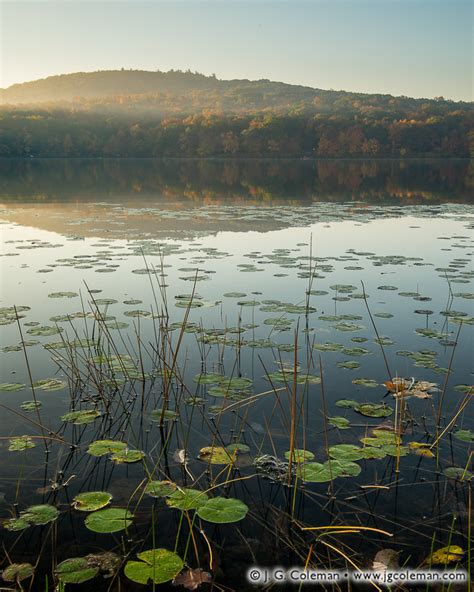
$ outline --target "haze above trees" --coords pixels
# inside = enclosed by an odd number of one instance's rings
[[[465,157],[474,152],[473,103],[455,102],[442,99],[419,99],[316,89],[265,80],[223,80],[188,71],[150,72],[135,70],[119,70],[61,75],[0,89],[0,156],[75,157],[85,156],[182,157],[399,157],[421,156]]]

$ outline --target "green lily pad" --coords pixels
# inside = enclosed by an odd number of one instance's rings
[[[359,406],[359,403],[354,400],[342,399],[335,402],[336,407],[350,409],[354,409]]]
[[[85,557],[78,557],[67,559],[59,564],[56,568],[55,573],[56,577],[64,584],[79,584],[90,580],[99,574],[99,568],[90,565]]]
[[[370,403],[362,403],[354,407],[354,410],[362,415],[369,417],[389,417],[393,412],[393,408],[389,407],[384,404]]]
[[[24,401],[20,406],[21,409],[26,412],[31,412],[41,407],[41,402],[37,401]]]
[[[62,389],[67,386],[66,382],[58,379],[50,378],[48,379],[42,379],[34,382],[33,385],[34,388],[50,392],[57,391]]]
[[[224,447],[214,446],[202,447],[199,453],[199,459],[211,464],[230,464],[234,460],[232,455]]]
[[[301,468],[301,476],[304,481],[310,483],[315,483],[328,482],[334,479],[337,475],[332,474],[329,467],[327,465],[316,462],[310,462],[302,465]]]
[[[84,425],[92,423],[101,413],[97,410],[79,410],[66,413],[61,418],[62,421],[76,425]]]
[[[13,563],[3,570],[2,575],[3,580],[7,582],[20,582],[31,577],[34,573],[35,568],[31,564],[27,563]]]
[[[358,476],[361,471],[361,467],[356,463],[346,459],[332,459],[324,464],[334,477],[341,477]]]
[[[329,454],[333,459],[347,461],[353,461],[362,459],[364,456],[362,449],[357,446],[349,444],[338,444],[340,445],[335,445],[329,448]]]
[[[24,384],[18,383],[0,383],[0,391],[9,392],[14,392],[22,390],[25,386]]]
[[[99,491],[94,492],[87,492],[81,493],[74,497],[72,505],[76,510],[90,512],[98,510],[104,507],[109,504],[113,496],[107,492]]]
[[[161,481],[151,481],[146,485],[145,489],[145,493],[151,496],[156,498],[165,497],[169,496],[177,490],[177,485],[171,481],[167,480],[163,480]]]
[[[145,453],[143,451],[125,448],[118,451],[112,454],[110,458],[113,462],[115,462],[119,464],[124,463],[135,463],[141,461],[145,457]]]
[[[100,457],[109,454],[116,453],[128,448],[128,444],[124,442],[120,441],[108,440],[96,440],[89,445],[87,452],[93,456]]]
[[[474,432],[471,430],[466,429],[462,430],[458,430],[452,434],[454,437],[459,440],[470,443],[474,443]]]
[[[207,501],[207,502],[198,508],[196,514],[202,519],[214,523],[230,523],[237,522],[245,518],[248,511],[248,506],[240,500],[233,498],[216,497]]]
[[[139,561],[128,561],[125,566],[124,571],[127,578],[137,583],[146,585],[152,582],[155,584],[165,583],[173,579],[182,569],[184,565],[183,561],[177,554],[165,549],[152,549],[137,554]]]
[[[50,298],[73,298],[78,296],[79,295],[75,292],[55,292],[48,294],[49,299]]]
[[[245,454],[249,452],[250,452],[250,448],[248,445],[240,443],[231,443],[225,447],[226,451],[230,453],[231,454]]]
[[[461,467],[448,467],[443,471],[446,477],[450,479],[462,481],[469,481],[474,477],[474,473],[471,472]]]
[[[178,490],[177,490],[169,496],[166,502],[168,506],[184,511],[195,510],[203,505],[207,502],[208,498],[207,494],[199,490],[188,488],[183,488]]]
[[[293,449],[293,462],[302,463],[313,460],[315,455],[311,452],[303,449]],[[290,460],[291,455],[291,451],[286,451],[284,455],[286,459]]]
[[[64,330],[58,327],[52,326],[36,326],[27,330],[27,333],[36,336],[50,336],[55,335],[62,332]]]
[[[171,421],[177,418],[179,414],[174,411],[167,409],[163,411],[162,409],[155,409],[150,413],[150,417],[151,421],[156,422],[165,421]]]
[[[27,435],[11,438],[8,449],[10,451],[24,451],[30,448],[34,448],[36,445],[31,437]]]
[[[109,508],[107,509],[99,510],[88,515],[85,521],[85,526],[91,531],[99,533],[111,533],[118,532],[127,528],[131,525],[134,517],[132,513],[125,509],[119,508]]]
[[[23,530],[31,526],[35,526],[44,525],[54,521],[58,517],[59,513],[56,507],[46,504],[40,505],[32,506],[21,512],[18,518],[9,519],[4,525],[7,530],[16,531]]]
[[[328,423],[338,428],[339,429],[349,429],[350,427],[350,423],[348,419],[341,416],[335,416],[333,417],[329,417],[328,419]]]

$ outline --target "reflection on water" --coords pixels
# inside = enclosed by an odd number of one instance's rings
[[[473,410],[469,405],[450,423],[468,396],[473,374],[472,206],[456,203],[469,200],[467,163],[334,162],[110,161],[2,162],[2,338],[0,392],[0,519],[10,518],[31,504],[49,503],[61,510],[57,525],[62,547],[53,550],[59,561],[100,549],[131,557],[152,545],[187,552],[188,565],[209,567],[209,550],[202,528],[214,552],[216,582],[244,591],[244,570],[253,563],[304,564],[310,543],[317,547],[316,567],[345,566],[320,540],[301,532],[299,525],[357,524],[390,531],[389,543],[411,567],[421,564],[433,546],[467,545],[468,479],[458,473],[471,470]],[[190,513],[190,521],[143,491],[150,476],[245,501],[250,511],[237,525],[217,526]],[[99,489],[111,493],[113,507],[132,507],[135,517],[127,533],[94,535],[84,525],[84,514],[70,507],[75,494]],[[34,561],[43,545],[40,582],[51,565],[48,529],[29,527],[23,534],[2,529],[0,537],[13,561]],[[387,543],[385,535],[358,533],[324,538],[334,546],[349,545],[356,564],[366,566]],[[297,398],[296,447],[308,456],[293,490],[278,480],[278,469],[289,475],[285,454],[290,448],[292,392]],[[131,449],[145,452],[144,460],[130,464],[88,454],[90,443],[102,439],[126,441]],[[316,472],[340,443],[355,445],[344,476],[318,480]],[[202,447],[245,445],[235,464],[212,464]],[[394,425],[401,433],[399,462],[392,443],[374,442],[373,429],[380,425],[393,436]],[[382,383],[395,376],[407,378],[406,407]],[[429,450],[437,435],[438,412],[448,434],[440,440],[438,460]],[[65,413],[90,412],[89,420],[75,425]],[[12,437],[25,435],[34,440],[13,441],[27,450],[8,451]],[[45,457],[41,438],[45,431],[55,433]],[[262,455],[278,456],[271,467]],[[166,403],[167,422],[158,425]],[[197,525],[190,544],[189,524]],[[17,306],[22,336],[12,307]],[[120,571],[123,590],[130,584]],[[359,451],[369,445],[371,457]]]
[[[105,201],[119,197],[172,200],[192,204],[221,204],[227,200],[260,203],[282,200],[288,203],[324,201],[362,201],[386,203],[435,203],[440,201],[467,202],[472,201],[474,185],[474,164],[468,160],[372,160],[362,161],[340,160],[256,160],[96,159],[32,159],[28,160],[0,159],[0,196],[2,200],[36,201],[41,203],[55,201],[96,200],[98,196]]]

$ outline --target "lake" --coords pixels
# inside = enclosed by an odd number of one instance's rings
[[[310,566],[316,569],[366,569],[382,549],[394,549],[399,566],[468,569],[470,553],[473,410],[473,289],[474,167],[470,161],[275,161],[103,159],[65,160],[0,160],[2,243],[0,433],[0,538],[5,554],[0,570],[11,563],[35,566],[30,590],[53,590],[54,579],[77,590],[142,590],[151,577],[164,591],[183,566],[204,571],[183,573],[214,582],[217,590],[253,590],[245,575],[249,566]],[[151,549],[165,549],[156,556],[136,555]],[[451,557],[435,553],[452,545]]]

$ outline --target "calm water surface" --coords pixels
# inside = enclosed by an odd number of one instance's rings
[[[344,565],[340,555],[302,531],[299,526],[351,523],[384,529],[394,536],[362,534],[327,538],[362,566],[369,565],[376,552],[387,546],[400,552],[401,562],[417,567],[434,548],[453,543],[467,549],[468,481],[449,478],[444,472],[449,466],[472,470],[473,409],[468,404],[440,441],[438,458],[408,449],[398,464],[394,455],[359,461],[360,474],[315,484],[298,471],[298,492],[256,470],[254,461],[266,453],[284,462],[290,443],[294,361],[301,377],[296,394],[296,448],[308,450],[321,464],[327,460],[327,448],[339,444],[356,444],[379,425],[392,429],[401,408],[382,383],[393,376],[434,383],[426,398],[406,397],[402,421],[402,444],[435,442],[439,399],[442,428],[449,423],[464,401],[473,377],[473,239],[472,170],[466,162],[324,162],[136,161],[10,161],[1,163],[2,292],[0,518],[6,520],[33,504],[51,503],[61,512],[55,524],[18,531],[1,530],[0,538],[12,561],[39,563],[32,589],[40,591],[55,562],[107,549],[128,560],[153,545],[185,553],[188,566],[209,568],[209,548],[198,529],[203,528],[212,546],[215,581],[237,591],[246,589],[244,570],[253,563],[304,565],[310,542],[315,544],[314,566]],[[190,544],[188,524],[181,524],[181,512],[142,492],[151,477],[245,501],[250,511],[240,523],[220,526],[198,519],[193,529],[198,540]],[[113,494],[112,507],[129,507],[136,515],[127,533],[95,534],[84,526],[85,513],[71,509],[71,500],[79,492],[105,490]],[[124,441],[146,454],[140,463],[118,463],[86,453],[91,442],[105,438]],[[202,447],[237,443],[248,446],[232,467],[197,458]],[[387,405],[386,417],[371,417],[337,404],[340,399]],[[166,368],[176,370],[169,393],[170,420],[161,428],[158,420],[166,386]],[[93,423],[77,426],[60,418],[73,409],[98,411]],[[97,589],[136,589],[121,573],[110,580],[95,579]],[[8,451],[14,436],[30,435],[35,446],[23,451]],[[328,417],[347,418],[347,429],[336,428]],[[201,378],[210,373],[227,376],[219,382]],[[53,433],[46,455],[42,438]],[[178,451],[185,450],[189,462],[179,462]],[[36,398],[41,407],[23,406]],[[170,350],[179,347],[176,363]],[[163,323],[169,316],[164,344]]]

